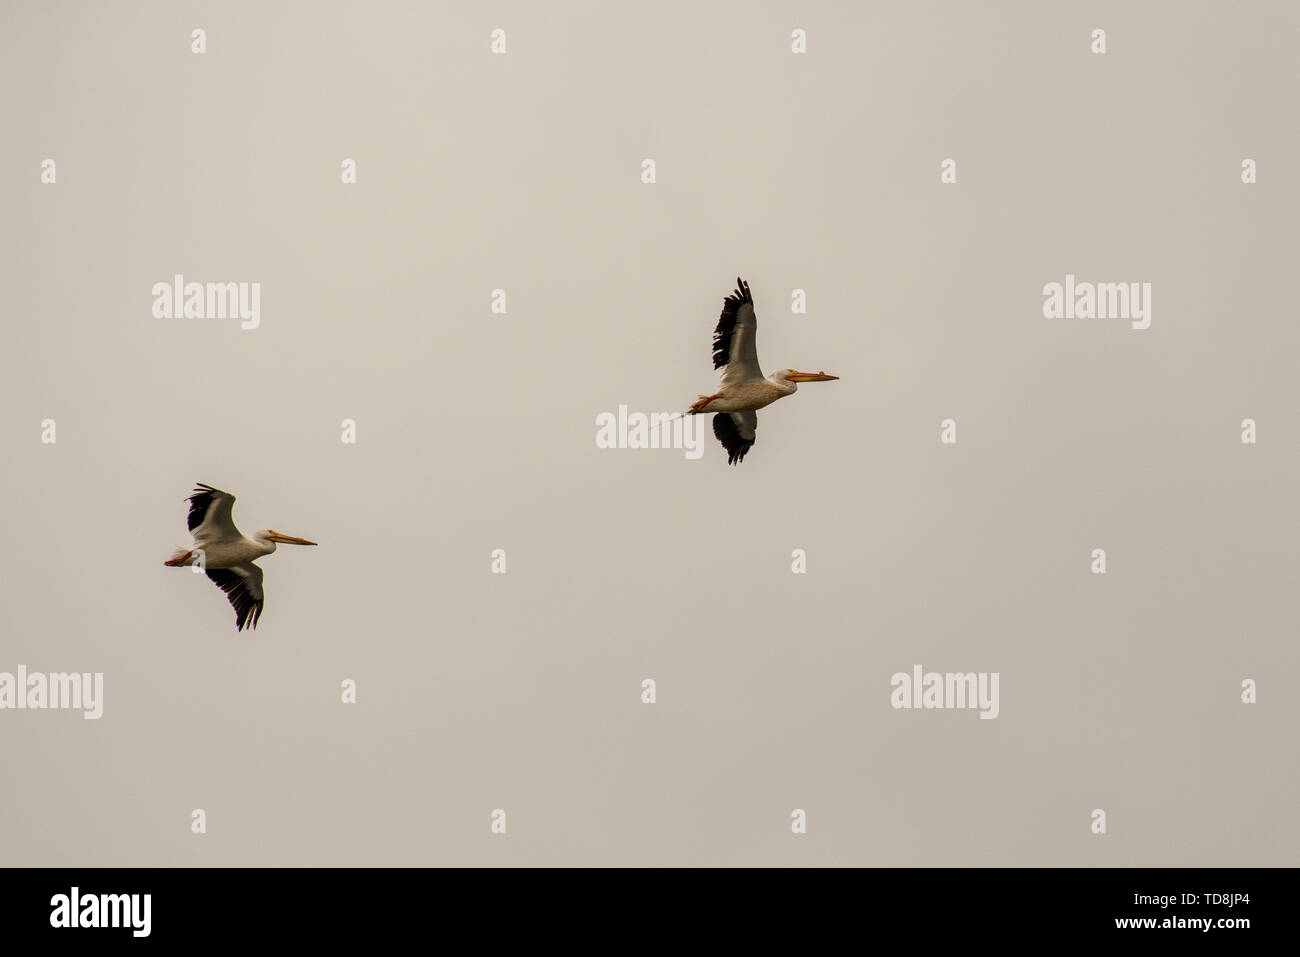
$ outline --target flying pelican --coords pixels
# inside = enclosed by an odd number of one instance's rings
[[[807,373],[785,368],[764,377],[756,353],[756,317],[748,284],[738,277],[736,291],[725,298],[721,314],[713,336],[713,360],[715,369],[724,367],[718,392],[712,395],[700,395],[687,414],[715,412],[712,430],[727,452],[729,464],[739,464],[755,442],[756,411],[797,390],[797,383],[836,380],[837,376],[824,373]]]
[[[276,543],[314,546],[318,543],[266,529],[256,532],[251,539],[242,535],[233,522],[232,511],[236,496],[199,482],[189,500],[188,527],[193,537],[193,545],[190,549],[178,548],[164,565],[175,567],[201,564],[208,577],[224,591],[236,614],[237,630],[242,631],[246,625],[255,629],[264,605],[263,571],[253,560],[276,552]]]

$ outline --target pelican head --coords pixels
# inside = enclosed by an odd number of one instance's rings
[[[265,529],[256,533],[256,539],[270,543],[281,543],[298,545],[313,546],[318,545],[315,542],[301,538],[280,533],[272,529]],[[274,550],[274,544],[272,544],[272,550]]]
[[[797,389],[797,383],[804,382],[814,382],[835,380],[839,377],[822,372],[814,373],[802,372],[792,369],[782,369],[768,377],[768,381],[774,383],[781,393],[786,395],[793,394]]]

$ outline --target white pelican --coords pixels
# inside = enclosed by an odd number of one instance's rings
[[[264,604],[263,571],[253,560],[276,552],[276,543],[314,546],[318,543],[266,529],[256,532],[251,539],[242,535],[233,522],[232,511],[236,496],[199,482],[189,500],[188,527],[194,537],[191,549],[178,548],[164,565],[176,567],[193,565],[200,562],[208,577],[224,591],[236,614],[237,630],[242,631],[246,625],[255,629]]]
[[[824,373],[807,373],[785,368],[764,377],[756,353],[756,317],[748,284],[738,277],[736,291],[726,297],[713,338],[713,360],[715,369],[724,367],[718,392],[712,395],[700,395],[687,414],[717,412],[713,420],[713,432],[727,451],[729,464],[739,464],[755,442],[756,411],[797,390],[797,383],[836,380],[837,376]]]

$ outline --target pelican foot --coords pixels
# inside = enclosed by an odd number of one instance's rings
[[[695,403],[689,409],[690,414],[697,414],[703,411],[710,402],[721,397],[722,393],[718,393],[713,395],[707,396],[701,395]]]

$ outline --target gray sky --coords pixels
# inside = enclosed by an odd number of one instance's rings
[[[8,303],[0,415],[10,547],[0,552],[0,670],[104,672],[104,716],[0,710],[0,746],[16,773],[5,790],[0,862],[19,865],[382,864],[1295,865],[1295,567],[1298,331],[1291,292],[1297,217],[1296,8],[1289,4],[707,4],[462,4],[16,3],[0,9],[1,223]],[[838,373],[759,413],[758,443],[737,469],[712,439],[699,462],[672,451],[597,449],[597,413],[680,409],[715,385],[709,334],[737,273],[752,284],[761,364]],[[271,527],[321,543],[265,558],[267,605],[258,631],[235,634],[232,611],[212,583],[161,564],[187,538],[184,499],[197,480],[232,491],[242,531]],[[890,708],[890,675],[925,669],[1000,673],[1000,716]],[[196,281],[261,282],[261,322],[153,318],[151,287],[179,272]],[[1153,324],[1043,318],[1043,284],[1079,280],[1153,283]],[[508,811],[508,835],[489,833],[492,809]],[[1240,703],[1242,679],[1259,681],[1259,703]],[[339,703],[342,679],[358,681],[358,704]],[[1107,575],[1089,573],[1092,549],[1107,550]],[[808,812],[808,834],[790,834],[792,809]],[[1089,832],[1092,809],[1107,810],[1108,834]],[[940,420],[952,417],[959,442],[940,445]],[[1092,29],[1107,30],[1107,54],[1089,53]],[[340,184],[342,159],[357,160],[358,183]],[[507,290],[507,315],[488,311],[494,288]],[[1244,417],[1258,422],[1258,444],[1240,443]],[[340,442],[342,419],[357,420],[358,444]],[[807,30],[808,53],[790,53],[792,29]],[[1258,161],[1258,184],[1239,181],[1245,157]],[[957,160],[957,184],[939,183],[943,159]],[[57,160],[57,184],[40,183],[42,159]],[[57,420],[57,444],[40,443],[42,419]],[[807,290],[808,314],[790,313],[794,288]],[[488,51],[496,27],[508,31],[504,57]],[[192,809],[207,811],[208,833],[190,833]],[[658,703],[641,704],[642,679],[657,681]],[[193,28],[206,29],[207,53],[189,52]],[[657,161],[657,183],[640,183],[642,159]],[[508,573],[490,573],[495,548],[507,550]]]

